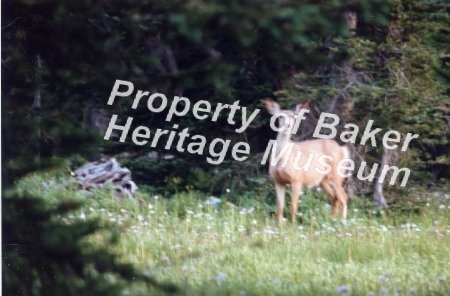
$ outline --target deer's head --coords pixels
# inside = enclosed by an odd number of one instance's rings
[[[277,114],[277,116],[271,118],[271,124],[273,124],[272,121],[278,119],[278,129],[279,133],[291,134],[294,128],[297,128],[299,121],[297,121],[297,126],[296,125],[297,116],[300,114],[302,109],[309,109],[309,100],[297,105],[294,110],[282,110],[277,102],[276,102],[271,99],[265,99],[264,102],[268,113],[272,115]],[[302,116],[304,115],[299,115]]]

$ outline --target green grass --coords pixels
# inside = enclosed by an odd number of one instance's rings
[[[79,211],[61,219],[69,223],[74,220],[101,217],[121,233],[120,239],[114,250],[127,262],[131,262],[160,280],[172,282],[180,286],[186,295],[450,295],[450,200],[438,198],[424,191],[416,190],[387,210],[381,211],[373,207],[365,199],[357,199],[351,204],[347,224],[330,219],[328,203],[322,195],[309,193],[302,197],[298,226],[286,222],[282,230],[277,228],[271,213],[274,208],[274,201],[265,201],[261,196],[238,198],[229,192],[218,206],[205,206],[204,201],[209,197],[195,192],[182,193],[165,198],[139,192],[134,199],[116,200],[108,190],[99,190],[88,196],[78,191],[76,185],[67,178],[41,174],[28,177],[18,184],[18,191],[40,194],[52,204],[64,198],[84,199],[84,207]],[[89,239],[95,244],[103,243],[103,234],[97,234]]]

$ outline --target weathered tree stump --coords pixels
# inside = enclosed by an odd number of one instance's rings
[[[76,170],[73,175],[81,186],[82,189],[88,191],[94,188],[102,188],[105,186],[111,186],[120,197],[127,197],[132,198],[138,187],[131,179],[131,172],[126,168],[121,167],[119,163],[113,158],[106,161],[101,161],[91,162],[84,165]]]

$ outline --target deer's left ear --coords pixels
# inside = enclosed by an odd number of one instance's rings
[[[295,110],[295,114],[301,113],[300,112],[300,110],[303,109],[308,109],[310,108],[309,103],[309,101],[306,101],[302,103],[297,105]]]
[[[276,113],[280,112],[280,108],[279,104],[274,101],[271,99],[263,99],[262,102],[264,103],[269,114],[274,115]]]

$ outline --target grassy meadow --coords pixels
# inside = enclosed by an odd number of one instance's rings
[[[165,196],[153,194],[143,187],[133,199],[117,200],[109,190],[98,190],[90,194],[77,190],[77,184],[68,176],[53,173],[32,175],[18,182],[17,190],[22,193],[40,194],[50,203],[56,203],[64,199],[84,200],[82,209],[59,218],[66,223],[99,217],[121,234],[117,245],[109,247],[119,254],[124,262],[130,262],[162,281],[172,282],[179,286],[185,295],[445,295],[450,295],[450,195],[448,186],[428,192],[419,189],[411,190],[401,199],[394,201],[389,209],[381,210],[373,207],[367,199],[355,198],[349,207],[349,219],[344,222],[332,220],[329,216],[330,206],[324,194],[309,190],[303,197],[299,206],[299,224],[293,225],[287,221],[282,229],[277,228],[272,213],[275,208],[275,201],[266,196],[274,196],[274,191],[264,196],[248,194],[242,197],[229,192],[217,199],[194,191]],[[134,286],[123,295],[157,295],[158,291],[145,291],[146,287]],[[105,244],[107,234],[98,233],[88,238],[92,243],[98,245]]]

